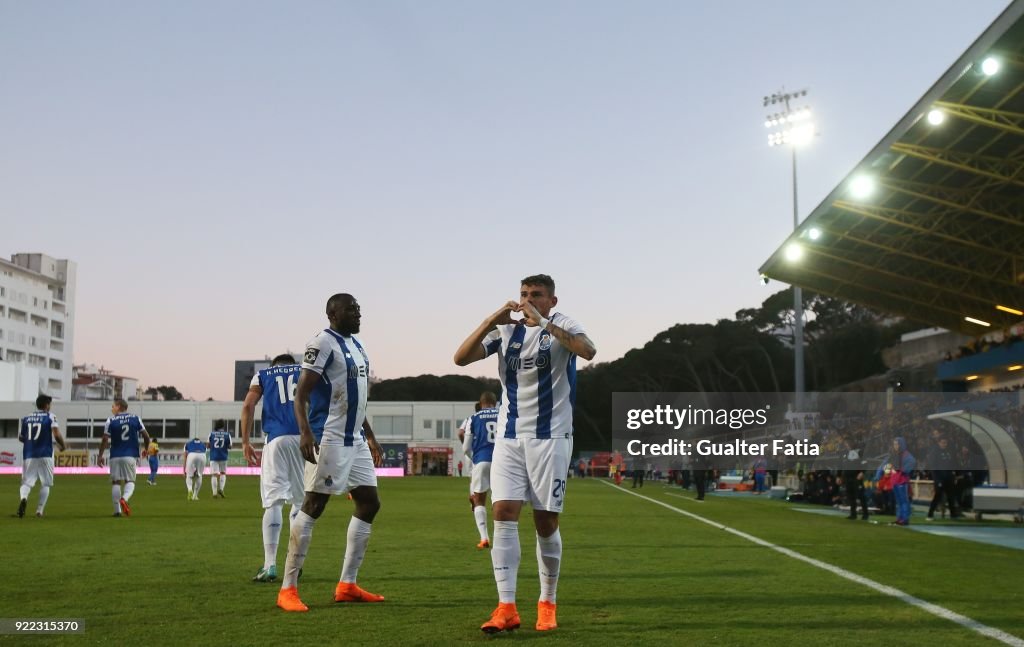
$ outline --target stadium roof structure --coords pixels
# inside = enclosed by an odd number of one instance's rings
[[[975,335],[1020,322],[1024,315],[1024,0],[1015,0],[785,241],[759,269],[764,276],[928,324]]]

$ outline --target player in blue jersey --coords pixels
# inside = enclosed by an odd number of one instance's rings
[[[541,583],[536,629],[540,631],[556,629],[556,593],[562,550],[558,521],[562,510],[571,451],[576,380],[575,357],[591,360],[597,350],[579,323],[561,313],[551,313],[557,302],[553,278],[542,274],[522,279],[519,301],[510,301],[486,318],[455,352],[454,362],[461,367],[497,353],[502,393],[491,472],[494,531],[492,562],[500,603],[481,629],[488,634],[520,627],[520,618],[515,604],[516,582],[520,558],[518,523],[523,501],[531,501],[536,531],[538,567]],[[513,313],[522,314],[521,320],[513,319]]]
[[[490,471],[498,416],[497,399],[494,393],[484,392],[477,403],[478,411],[470,418],[463,449],[473,462],[470,487],[470,500],[474,517],[480,536],[477,548],[481,550],[490,547],[486,507],[488,490],[490,492]]]
[[[112,415],[105,423],[98,459],[98,464],[101,468],[104,464],[104,454],[108,446],[110,447],[110,473],[112,484],[111,494],[115,517],[130,516],[131,512],[128,502],[134,494],[137,465],[137,460],[140,456],[140,433],[145,443],[144,447],[149,445],[150,438],[139,416],[127,413],[128,405],[124,399],[116,399],[111,406]]]
[[[300,429],[300,449],[305,460],[305,500],[291,527],[286,567],[277,603],[285,611],[308,611],[297,593],[297,578],[308,550],[314,523],[322,514],[332,494],[351,494],[355,507],[348,529],[345,555],[334,598],[336,602],[381,602],[384,597],[363,590],[355,582],[366,551],[373,521],[380,507],[374,466],[383,464],[383,453],[365,416],[370,373],[368,356],[356,335],[360,330],[361,310],[355,298],[348,294],[335,294],[327,301],[326,312],[330,325],[307,344],[295,397],[295,417]]]
[[[217,419],[214,423],[215,428],[208,438],[210,475],[213,498],[224,498],[224,487],[226,483],[226,470],[231,444],[231,435],[226,430],[226,421]]]
[[[262,527],[264,546],[264,564],[252,580],[262,582],[273,581],[277,579],[276,558],[283,518],[283,505],[290,504],[290,523],[298,513],[304,497],[303,490],[304,461],[299,446],[299,428],[295,419],[294,406],[295,393],[301,369],[290,354],[282,354],[273,359],[271,367],[259,371],[253,378],[244,402],[241,414],[243,453],[249,466],[260,465],[260,486],[263,510]],[[250,442],[256,405],[262,399],[262,427],[266,440],[259,460]]]
[[[17,517],[24,517],[27,505],[27,499],[36,482],[40,482],[40,490],[36,513],[36,517],[42,517],[53,481],[54,466],[53,451],[53,440],[56,440],[62,452],[66,450],[66,444],[60,432],[57,419],[50,411],[53,397],[46,395],[39,395],[36,400],[36,411],[21,419],[18,440],[24,444],[22,477]]]
[[[187,501],[198,501],[201,488],[203,474],[206,467],[206,444],[197,437],[190,440],[184,447],[183,451],[185,458],[184,473],[187,491]]]

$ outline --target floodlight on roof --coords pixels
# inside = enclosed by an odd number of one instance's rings
[[[853,196],[858,199],[867,199],[875,192],[875,185],[874,181],[870,176],[864,175],[857,175],[850,181],[849,188]]]
[[[1006,306],[1002,305],[997,305],[994,307],[998,310],[1011,314],[1019,316],[1024,316],[1024,311]]]
[[[974,318],[965,315],[964,319],[965,321],[986,327],[990,327],[991,325],[990,323],[985,321]]]
[[[933,109],[928,112],[927,117],[928,123],[934,126],[940,125],[944,120],[945,116],[942,110],[938,109]]]
[[[1016,371],[1021,370],[1024,366],[1024,365],[1017,364],[1017,365],[1008,366],[1006,371]]]
[[[788,245],[785,250],[785,257],[788,261],[795,262],[800,260],[803,255],[803,248],[799,244],[794,242]]]
[[[980,375],[970,375],[965,377],[965,381],[971,381],[979,379]]]
[[[807,235],[810,240],[815,241],[819,239],[821,235],[821,230],[815,227],[808,230]]]
[[[1001,65],[999,60],[995,57],[989,56],[982,63],[981,68],[983,73],[987,76],[994,76],[1000,69]]]

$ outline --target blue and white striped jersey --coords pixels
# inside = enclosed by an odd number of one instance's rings
[[[306,345],[302,367],[320,374],[320,378],[310,397],[309,424],[317,441],[343,442],[345,446],[365,442],[362,426],[365,418],[369,381],[369,359],[363,347],[355,336],[346,337],[330,329],[325,329]]]
[[[509,324],[498,326],[484,338],[483,343],[487,355],[499,353],[499,376],[502,386],[502,397],[497,426],[497,436],[508,438],[566,438],[572,436],[576,383],[576,355],[563,346],[554,336],[539,327]],[[550,318],[553,324],[573,334],[585,334],[583,327],[576,321],[560,313],[553,313]]]

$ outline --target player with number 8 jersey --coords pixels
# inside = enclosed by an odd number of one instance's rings
[[[478,403],[479,410],[468,420],[468,429],[464,443],[464,449],[473,462],[470,487],[470,500],[475,522],[480,535],[480,540],[477,549],[489,548],[491,544],[487,524],[486,504],[487,492],[491,490],[490,479],[491,467],[498,420],[497,398],[493,392],[483,392]]]

